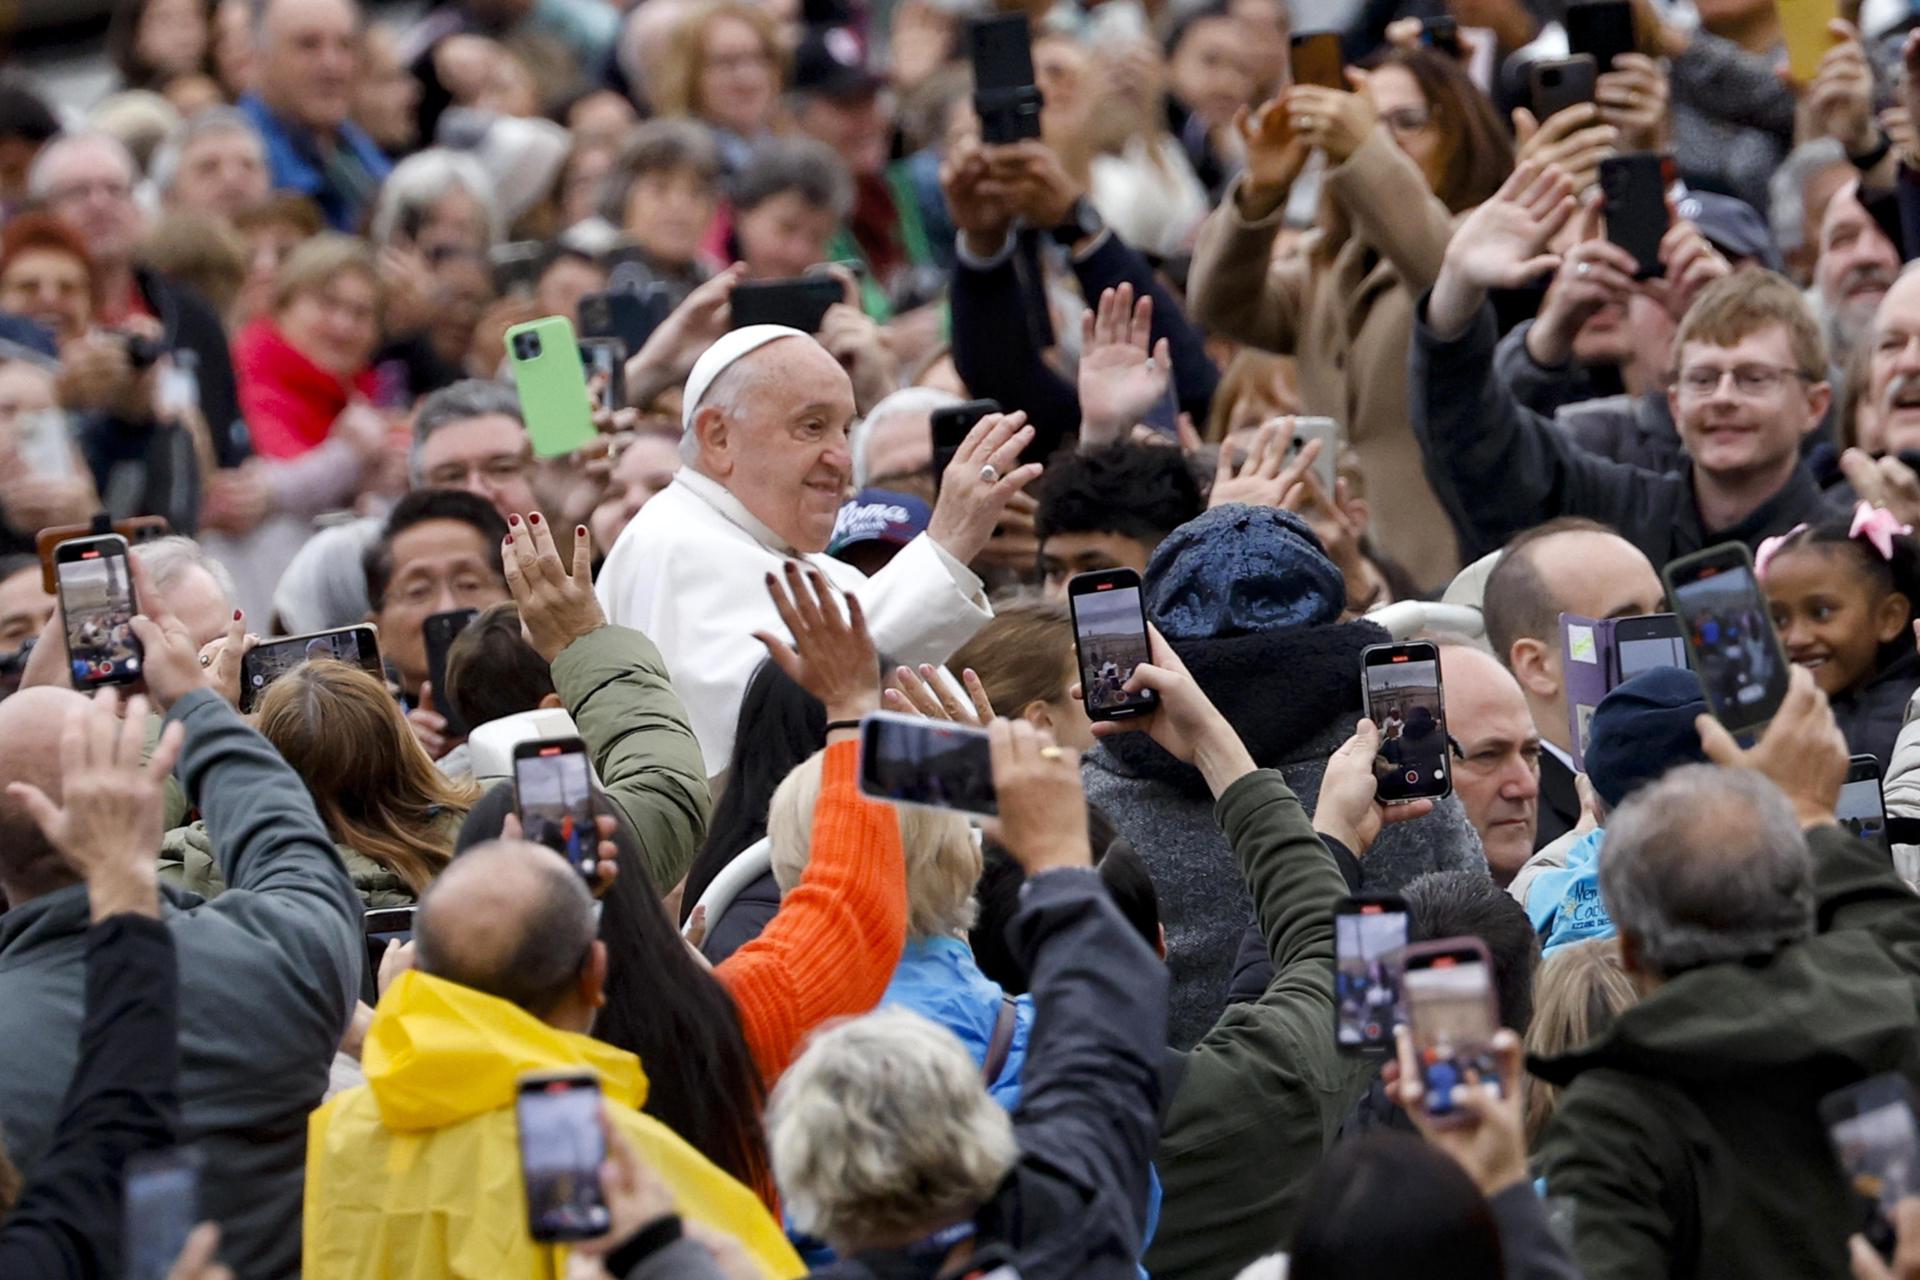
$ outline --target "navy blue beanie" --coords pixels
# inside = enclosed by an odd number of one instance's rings
[[[1685,668],[1663,667],[1647,670],[1614,688],[1600,701],[1591,719],[1584,759],[1590,784],[1611,809],[1644,785],[1656,781],[1673,768],[1706,761],[1694,720],[1708,711],[1696,675]]]
[[[1146,575],[1147,613],[1164,636],[1173,641],[1217,638],[1333,623],[1345,608],[1346,584],[1307,522],[1297,514],[1272,508],[1230,504],[1210,510],[1178,528],[1162,541],[1151,558]]]

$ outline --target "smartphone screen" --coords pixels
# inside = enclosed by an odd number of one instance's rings
[[[1351,89],[1344,77],[1342,50],[1338,33],[1329,31],[1294,34],[1291,39],[1290,61],[1293,83],[1304,85],[1314,85],[1340,91]]]
[[[1085,710],[1095,721],[1125,718],[1149,713],[1157,707],[1157,697],[1152,690],[1128,691],[1126,687],[1137,666],[1150,661],[1151,655],[1140,578],[1132,569],[1113,569],[1080,574],[1069,580],[1068,589]]]
[[[982,399],[933,410],[929,419],[933,443],[933,478],[937,496],[945,471],[969,433],[985,416],[1002,412],[998,401]]]
[[[247,652],[242,661],[241,712],[250,712],[267,687],[302,663],[312,660],[335,660],[357,667],[377,676],[381,674],[380,656],[372,627],[364,625],[292,637],[264,640]]]
[[[115,534],[63,543],[55,550],[56,580],[74,686],[84,691],[105,685],[130,683],[140,678],[142,652],[130,624],[136,611],[126,541]]]
[[[423,633],[428,663],[428,679],[431,686],[433,707],[447,722],[447,731],[451,736],[464,737],[471,729],[454,709],[447,694],[446,680],[448,652],[454,640],[477,617],[478,609],[464,608],[431,615],[423,622]]]
[[[1877,759],[1870,754],[1851,757],[1847,779],[1840,792],[1835,815],[1841,825],[1853,835],[1891,853],[1882,787],[1881,770]]]
[[[1442,943],[1424,944],[1407,951],[1403,990],[1417,1062],[1424,1078],[1426,1108],[1436,1118],[1455,1114],[1452,1093],[1456,1086],[1477,1081],[1499,1082],[1499,1075],[1491,1044],[1499,1022],[1490,966],[1484,946],[1473,939],[1457,939]]]
[[[527,1197],[529,1231],[534,1240],[545,1242],[587,1239],[607,1232],[611,1222],[600,1181],[600,1167],[605,1158],[605,1138],[601,1125],[601,1092],[591,1075],[522,1078],[518,1086],[516,1109],[522,1171]]]
[[[861,721],[860,781],[863,794],[890,802],[954,810],[982,816],[998,815],[987,735],[984,730],[912,716],[877,711]]]
[[[627,354],[626,344],[617,338],[580,338],[579,345],[589,395],[597,408],[615,410],[624,407],[624,366]]]
[[[1890,1256],[1894,1242],[1892,1217],[1899,1199],[1920,1193],[1920,1125],[1916,1121],[1912,1091],[1904,1078],[1890,1072],[1822,1097],[1819,1109],[1834,1151],[1856,1197],[1872,1206],[1865,1235],[1884,1256]]]
[[[1614,649],[1618,671],[1616,685],[1649,670],[1664,667],[1685,669],[1688,665],[1687,650],[1678,619],[1673,614],[1654,614],[1616,620],[1614,631]]]
[[[584,742],[576,738],[518,744],[513,752],[517,810],[525,838],[555,850],[586,879],[593,880],[597,870],[598,834],[595,825],[589,760]]]
[[[1335,907],[1335,970],[1336,1044],[1343,1053],[1384,1053],[1392,1050],[1401,997],[1401,966],[1408,935],[1408,918],[1404,902],[1396,897],[1345,899]]]
[[[166,1280],[200,1216],[201,1156],[192,1148],[177,1148],[166,1151],[130,1155],[126,1163],[124,1209],[124,1246],[127,1280]]]
[[[1411,643],[1370,646],[1363,653],[1363,680],[1367,715],[1381,732],[1381,748],[1375,764],[1378,797],[1387,804],[1450,794],[1451,786],[1438,650],[1431,642]]]
[[[1739,733],[1762,726],[1772,718],[1787,690],[1789,669],[1772,624],[1769,605],[1758,585],[1750,555],[1742,544],[1724,544],[1668,565],[1665,572],[1671,603],[1681,623],[1709,708],[1730,732]]]

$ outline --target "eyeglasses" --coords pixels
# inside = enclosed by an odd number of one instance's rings
[[[1681,371],[1676,381],[1682,395],[1696,400],[1716,393],[1725,378],[1731,375],[1737,394],[1748,397],[1763,397],[1771,394],[1790,378],[1810,383],[1815,380],[1800,370],[1763,364],[1744,364],[1729,369],[1707,366],[1693,366]]]
[[[424,477],[427,487],[438,489],[456,489],[466,487],[472,477],[478,477],[488,483],[496,486],[517,480],[528,472],[530,462],[524,455],[497,455],[472,462],[448,462],[426,472]]]
[[[1431,113],[1428,108],[1416,106],[1407,106],[1384,113],[1380,118],[1394,134],[1405,136],[1418,133],[1427,127],[1431,121]]]

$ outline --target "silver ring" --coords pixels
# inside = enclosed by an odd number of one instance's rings
[[[203,654],[199,656],[199,664],[204,668],[210,667],[212,660],[210,655]]]
[[[1302,115],[1300,122],[1300,126],[1302,130],[1310,130],[1316,127],[1317,123],[1317,117],[1310,115]]]
[[[1591,264],[1587,262],[1583,261],[1576,264],[1576,274],[1581,277],[1587,276],[1591,270]]]
[[[1000,477],[1000,473],[990,462],[981,467],[980,476],[983,482],[990,485],[997,483]]]

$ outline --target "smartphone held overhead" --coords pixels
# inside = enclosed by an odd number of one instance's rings
[[[375,627],[369,623],[356,626],[294,636],[263,640],[246,652],[242,660],[239,709],[244,713],[253,712],[259,699],[271,684],[305,662],[319,660],[340,661],[379,678],[384,676]]]
[[[597,878],[599,843],[590,759],[585,742],[578,737],[521,742],[513,748],[513,766],[517,812],[525,838],[554,850],[589,883]]]
[[[591,443],[598,435],[592,419],[593,407],[573,326],[565,317],[551,316],[509,327],[505,334],[507,352],[527,432],[537,458],[562,457]]]
[[[861,720],[859,786],[864,795],[894,803],[953,810],[987,818],[998,814],[987,731],[981,729],[899,713],[875,712]]]
[[[1077,574],[1068,582],[1068,599],[1072,617],[1083,704],[1089,718],[1095,721],[1123,719],[1148,714],[1158,707],[1157,695],[1150,689],[1129,690],[1135,668],[1151,661],[1150,641],[1145,617],[1143,590],[1139,575],[1132,569],[1122,568]]]
[[[116,534],[70,540],[57,545],[54,553],[57,593],[65,628],[69,667],[75,688],[85,692],[105,686],[133,683],[141,678],[143,652],[130,624],[137,611],[127,541]]]
[[[1401,1021],[1404,954],[1408,941],[1408,915],[1405,900],[1391,894],[1342,899],[1334,908],[1335,958],[1334,978],[1336,1045],[1342,1053],[1385,1055],[1394,1049],[1396,1027]]]
[[[1413,945],[1404,952],[1403,991],[1417,1065],[1422,1077],[1424,1106],[1431,1117],[1444,1123],[1464,1119],[1453,1096],[1458,1086],[1501,1085],[1493,1041],[1499,1029],[1499,1014],[1489,951],[1478,938],[1462,937]]]
[[[1771,721],[1786,695],[1790,669],[1771,619],[1771,607],[1758,582],[1751,555],[1743,543],[1725,543],[1673,561],[1662,570],[1673,613],[1677,615],[1709,709],[1728,731],[1737,735],[1759,730]]]
[[[1374,766],[1379,800],[1389,804],[1448,795],[1452,790],[1438,648],[1429,641],[1369,646],[1363,653],[1363,693],[1367,715],[1381,733],[1381,746]]]

